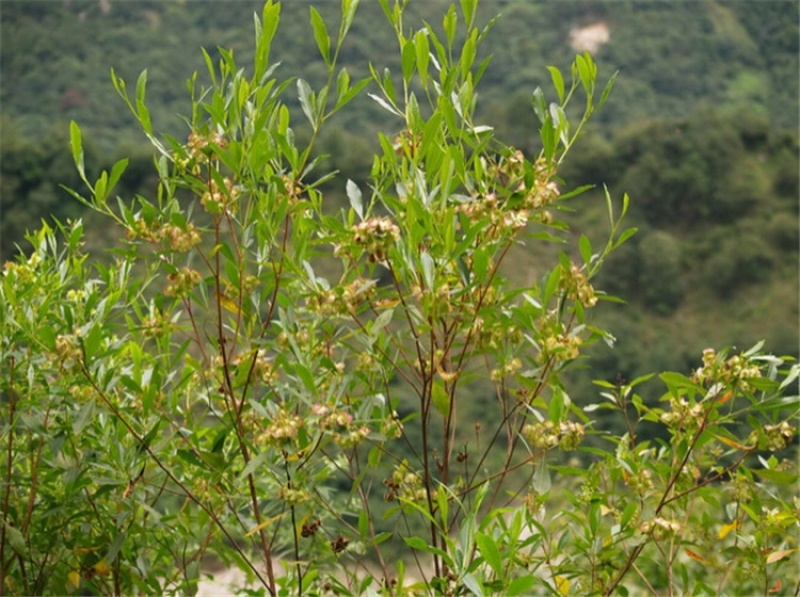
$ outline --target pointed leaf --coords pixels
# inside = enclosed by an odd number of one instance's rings
[[[402,73],[405,81],[409,82],[413,74],[416,63],[416,50],[414,42],[412,39],[408,39],[403,46],[401,56]]]
[[[563,105],[565,93],[565,88],[563,76],[558,68],[554,66],[548,66],[547,68],[551,75],[551,79],[559,97],[559,100]]]
[[[478,533],[475,537],[475,541],[481,554],[486,562],[487,562],[498,576],[502,576],[503,566],[502,557],[496,543],[492,537],[483,533]]]
[[[303,112],[313,127],[317,127],[316,118],[315,98],[309,84],[304,79],[298,79],[297,83],[299,98]]]
[[[779,550],[771,553],[767,556],[766,561],[767,564],[773,563],[781,560],[785,558],[798,551],[797,549],[790,549],[788,550]]]
[[[362,195],[361,191],[357,184],[352,181],[349,178],[346,184],[346,192],[351,206],[358,215],[362,221],[364,218]]]
[[[312,6],[310,9],[310,18],[314,36],[321,55],[327,66],[330,65],[330,38],[327,32],[325,24],[319,12]]]
[[[450,396],[440,382],[434,382],[432,388],[432,401],[435,408],[443,417],[447,418],[450,414],[450,405],[451,401]]]
[[[537,465],[532,482],[533,487],[536,492],[541,495],[546,494],[550,489],[552,484],[548,468],[545,462],[543,461]]]

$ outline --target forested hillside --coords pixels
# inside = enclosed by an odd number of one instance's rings
[[[496,128],[499,137],[527,151],[535,149],[538,125],[529,104],[532,89],[549,81],[547,64],[566,68],[581,44],[580,31],[595,32],[594,55],[604,75],[620,72],[613,94],[562,171],[568,186],[606,183],[614,196],[629,192],[633,206],[628,223],[641,231],[608,268],[600,285],[633,303],[622,317],[613,306],[605,306],[597,317],[619,338],[615,351],[598,347],[590,372],[576,382],[577,391],[589,391],[588,378],[624,376],[670,367],[686,371],[705,345],[733,343],[743,346],[763,337],[776,352],[798,354],[798,19],[796,2],[640,2],[630,1],[528,2],[482,2],[480,19],[501,13],[485,45],[493,57],[479,88],[479,117]],[[156,128],[185,137],[186,81],[194,71],[206,72],[198,48],[204,46],[215,60],[220,46],[233,49],[242,66],[249,67],[253,14],[262,3],[248,0],[222,2],[77,0],[37,2],[2,1],[1,40],[2,166],[2,255],[7,260],[26,230],[51,213],[61,218],[81,216],[81,209],[59,186],[78,186],[67,148],[67,122],[74,118],[84,130],[88,169],[100,170],[122,155],[132,157],[120,194],[153,193],[149,148],[108,80],[111,67],[132,85],[141,69],[148,69],[148,98]],[[330,164],[357,181],[367,178],[376,131],[396,126],[375,103],[363,98],[355,109],[335,119],[321,140],[321,152],[331,154]],[[287,73],[300,73],[313,84],[325,73],[308,26],[309,1],[286,1],[273,57]],[[355,77],[368,75],[368,66],[398,68],[378,2],[363,2],[341,57]],[[605,225],[598,194],[577,199],[590,205],[571,221],[576,233],[601,234]],[[410,2],[409,16],[419,20],[442,14],[442,2]],[[335,16],[339,3],[317,2],[324,18]],[[343,183],[329,190],[331,201],[341,200]]]

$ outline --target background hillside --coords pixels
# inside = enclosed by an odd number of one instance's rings
[[[590,368],[574,374],[573,394],[591,393],[590,378],[630,378],[645,371],[694,368],[704,347],[735,344],[742,349],[765,337],[768,350],[798,355],[798,2],[657,2],[610,1],[540,2],[513,0],[481,3],[482,21],[501,13],[482,53],[494,55],[480,88],[480,118],[497,128],[498,137],[528,151],[536,151],[537,124],[528,100],[536,85],[549,86],[548,64],[566,69],[574,56],[575,33],[590,27],[608,38],[593,52],[604,76],[621,71],[614,92],[562,173],[568,185],[606,184],[615,198],[628,191],[633,205],[629,223],[641,231],[610,265],[598,285],[630,302],[629,306],[602,306],[595,319],[618,337],[616,350],[596,346]],[[148,69],[148,98],[156,128],[182,138],[187,130],[180,115],[189,108],[185,82],[194,71],[205,72],[199,48],[229,47],[246,68],[252,43],[252,15],[263,3],[248,0],[164,1],[65,0],[45,2],[5,0],[0,5],[0,104],[3,108],[0,135],[0,252],[8,260],[26,230],[51,213],[61,218],[81,216],[80,208],[58,185],[78,187],[67,145],[67,122],[74,118],[83,128],[89,166],[99,170],[123,155],[133,157],[120,194],[152,193],[150,150],[109,82],[110,67],[132,84],[142,69]],[[375,131],[395,127],[377,106],[366,100],[337,119],[322,140],[321,149],[344,174],[339,185],[330,189],[332,202],[338,200],[346,178],[363,179],[368,173]],[[282,62],[278,76],[300,75],[314,85],[323,73],[308,23],[308,0],[285,1],[273,58]],[[394,48],[378,2],[364,0],[342,57],[354,75],[367,75],[369,61],[379,68],[395,66]],[[568,217],[575,231],[601,240],[605,229],[600,195],[590,193],[576,200],[576,213]],[[442,14],[444,2],[410,1],[415,20]],[[316,2],[325,17],[335,19],[339,2]],[[535,271],[535,255],[520,255],[525,268]]]

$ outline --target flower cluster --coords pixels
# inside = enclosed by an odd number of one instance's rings
[[[421,303],[424,313],[434,318],[437,318],[451,312],[455,309],[455,302],[452,297],[460,290],[460,283],[452,277],[448,278],[438,278],[434,288],[430,288],[419,284],[412,285],[411,290],[411,294],[415,299]]]
[[[219,148],[223,149],[227,146],[227,142],[222,134],[218,132],[213,132],[204,135],[193,132],[189,135],[187,142],[190,158],[197,159],[203,156],[207,156],[211,154],[215,148]]]
[[[359,307],[370,302],[375,295],[376,280],[358,278],[349,284],[321,290],[306,298],[306,304],[310,311],[323,315],[345,315],[357,312]]]
[[[223,280],[224,290],[224,296],[231,301],[237,304],[241,298],[249,295],[259,286],[260,282],[259,278],[255,275],[242,273],[239,277],[238,285],[233,283],[226,279]]]
[[[650,470],[645,468],[643,468],[634,474],[625,474],[624,477],[625,483],[641,497],[643,497],[653,486],[652,474]]]
[[[751,391],[752,387],[746,380],[761,377],[761,371],[757,363],[743,355],[736,355],[724,360],[724,355],[718,355],[712,348],[708,348],[703,351],[703,366],[695,371],[692,376],[693,381],[699,384],[705,384],[709,386],[718,383],[725,385],[735,384],[744,391]]]
[[[532,164],[526,161],[524,155],[521,151],[517,150],[509,155],[501,158],[497,163],[488,165],[487,170],[489,176],[495,180],[497,192],[506,195],[510,193],[509,200],[502,202],[507,205],[506,209],[518,212],[526,221],[532,217],[546,225],[552,223],[552,215],[545,208],[557,200],[560,195],[560,191],[556,183],[552,180],[554,173],[552,166],[542,157]]]
[[[134,221],[133,225],[127,232],[127,237],[130,241],[140,238],[152,243],[159,243],[164,242],[172,251],[183,252],[189,251],[201,241],[200,233],[194,225],[190,223],[183,227],[172,224],[161,226],[156,223],[148,224],[142,218],[138,217]]]
[[[521,370],[523,363],[519,358],[515,357],[503,363],[502,367],[495,368],[490,373],[490,377],[492,381],[499,381],[506,377],[512,376]]]
[[[569,271],[564,271],[560,280],[560,286],[568,298],[580,302],[584,307],[589,308],[593,307],[597,304],[597,300],[593,287],[588,281],[586,274],[576,264],[572,263]]]
[[[353,425],[353,416],[343,411],[332,409],[330,407],[320,404],[312,406],[312,412],[319,418],[317,423],[320,430],[331,433],[335,444],[344,449],[352,448],[360,444],[368,437],[371,432],[369,427],[364,425],[358,426]]]
[[[363,248],[367,255],[369,263],[376,263],[385,260],[389,249],[400,237],[400,231],[397,225],[388,217],[374,217],[361,222],[353,228],[352,243],[357,246]]]
[[[175,330],[177,326],[174,321],[167,319],[161,311],[156,309],[152,309],[150,316],[141,323],[143,335],[148,338],[160,338],[165,336]]]
[[[83,385],[73,384],[67,389],[72,399],[77,403],[84,403],[90,400],[94,400],[98,397],[96,391],[91,385]]]
[[[533,164],[535,179],[532,185],[529,186],[525,200],[526,209],[539,209],[548,206],[558,199],[560,195],[560,191],[557,184],[552,180],[553,172],[551,167],[543,157]]]
[[[563,450],[573,450],[580,444],[585,434],[585,429],[583,425],[571,421],[567,421],[556,424],[549,420],[534,424],[527,424],[523,426],[522,432],[525,437],[534,447],[544,449],[550,449],[558,447]]]
[[[681,531],[682,527],[681,523],[674,520],[670,520],[660,517],[654,519],[642,522],[639,527],[639,532],[647,535],[651,535],[657,539],[662,539],[667,538]]]
[[[420,502],[426,499],[426,491],[422,482],[422,476],[418,473],[410,469],[406,460],[403,460],[395,469],[390,478],[384,479],[383,483],[387,487],[387,491],[384,495],[384,501],[395,501],[401,499],[416,502]]]
[[[293,506],[300,505],[307,502],[311,496],[305,491],[300,489],[296,489],[289,486],[282,486],[278,491],[278,498]]]
[[[231,361],[232,365],[238,369],[244,368],[248,373],[252,367],[252,374],[254,378],[266,384],[270,384],[274,383],[278,376],[278,372],[275,368],[272,361],[267,355],[266,349],[258,349],[238,354]]]
[[[792,441],[796,432],[796,428],[792,426],[785,420],[780,423],[775,425],[766,424],[761,428],[753,430],[747,440],[747,445],[754,446],[771,451],[779,451],[787,447]]]
[[[516,232],[526,227],[529,217],[529,212],[525,209],[501,209],[496,193],[490,193],[481,198],[463,203],[456,207],[456,213],[461,213],[472,221],[488,219],[488,225],[482,235],[481,240],[485,242],[499,239],[509,232]]]
[[[569,334],[555,313],[551,313],[539,318],[537,322],[541,336],[539,340],[540,353],[539,360],[543,363],[551,359],[569,361],[578,358],[583,340],[578,334]]]
[[[669,396],[669,411],[665,412],[660,415],[660,420],[669,427],[687,430],[696,429],[699,425],[704,415],[704,409],[702,404],[698,403],[690,403],[682,397]]]
[[[223,186],[221,187],[217,184],[216,180],[212,179],[208,182],[208,188],[205,193],[201,196],[201,203],[208,213],[215,215],[235,211],[236,200],[241,192],[232,179],[225,177],[223,180]]]
[[[271,421],[264,429],[260,435],[259,439],[270,445],[283,445],[292,441],[296,436],[303,423],[302,418],[284,409],[279,409]]]
[[[82,360],[83,354],[78,339],[80,334],[77,330],[71,334],[59,334],[55,340],[55,352],[58,360],[66,367],[71,367]]]
[[[37,267],[41,260],[38,253],[32,253],[26,262],[15,262],[9,261],[4,263],[4,268],[3,275],[10,278],[17,283],[28,283],[33,282],[36,278]]]
[[[169,284],[165,288],[164,293],[166,296],[180,298],[187,296],[194,286],[200,283],[202,277],[199,271],[186,267],[184,267],[176,272],[168,275]]]
[[[403,424],[397,412],[393,411],[390,416],[385,419],[382,423],[380,431],[382,435],[389,439],[398,439],[402,436],[403,430]]]
[[[213,131],[215,132],[205,133],[194,132],[190,133],[183,151],[179,153],[174,154],[173,159],[177,167],[181,170],[187,170],[196,176],[200,174],[201,170],[201,163],[205,162],[211,158],[217,151],[225,149],[228,143],[224,136],[221,132]]]

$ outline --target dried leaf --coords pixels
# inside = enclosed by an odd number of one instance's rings
[[[702,556],[699,554],[693,551],[688,548],[685,548],[685,551],[688,556],[693,559],[704,564],[709,564],[710,562]]]

